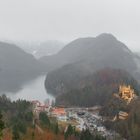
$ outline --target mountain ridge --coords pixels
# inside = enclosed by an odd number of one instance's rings
[[[13,91],[14,92],[18,90],[26,81],[33,79],[43,73],[43,65],[38,62],[31,54],[27,53],[20,48],[16,45],[8,43],[2,42],[0,42],[0,70],[1,68],[0,75],[0,92],[9,92]]]
[[[89,76],[96,72],[105,68],[118,69],[123,70],[129,73],[137,79],[139,75],[138,70],[138,66],[135,61],[134,58],[135,58],[135,54],[130,50],[128,48],[125,44],[117,40],[113,35],[107,34],[102,34],[94,38],[81,38],[73,41],[64,47],[57,55],[53,56],[51,56],[49,61],[45,63],[47,67],[52,66],[52,69],[48,69],[50,70],[48,74],[45,82],[45,86],[48,92],[51,93],[56,96],[56,97],[61,95],[62,93],[66,94],[67,93],[67,89],[69,90],[75,88],[75,84],[77,87],[77,82],[78,84],[82,78]],[[51,65],[48,64],[52,61]]]
[[[122,52],[127,52],[126,54],[130,56],[128,57],[132,57],[133,53],[128,49],[126,45],[125,45],[121,42],[116,39],[113,35],[107,34],[102,34],[98,36],[94,38],[95,37],[85,38],[80,38],[73,41],[68,44],[60,51],[55,55],[53,55],[48,57],[44,57],[39,60],[45,64],[48,69],[48,71],[51,71],[61,67],[65,65],[66,64],[68,64],[86,59],[86,61],[88,57],[94,57],[91,55],[96,55],[95,57],[97,58],[97,55],[101,55],[103,50],[105,51],[110,51],[108,54],[106,53],[106,55],[110,55],[111,55],[111,51],[114,51],[115,51],[121,54],[121,51],[124,51]],[[108,44],[109,41],[112,44]],[[120,46],[118,47],[113,47],[115,46]],[[120,50],[119,48],[121,48],[121,50],[120,52],[119,50]],[[125,59],[122,55],[123,59]]]

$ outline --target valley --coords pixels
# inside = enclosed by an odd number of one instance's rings
[[[140,0],[45,0],[0,0],[0,140],[140,140],[140,32],[139,28],[140,22]]]
[[[138,106],[140,101],[139,96],[140,90],[139,75],[140,77],[139,68],[139,57],[134,54],[127,46],[115,38],[113,35],[104,33],[94,38],[82,38],[74,40],[64,47],[57,53],[49,56],[44,56],[38,59],[31,54],[29,54],[13,44],[1,43],[0,48],[4,55],[0,55],[2,57],[0,68],[2,68],[0,72],[1,79],[0,90],[1,95],[0,100],[2,115],[5,118],[1,120],[6,124],[6,129],[3,128],[4,140],[6,136],[5,133],[8,133],[9,140],[19,140],[15,137],[26,140],[30,139],[39,140],[39,136],[43,140],[47,139],[54,140],[80,140],[84,138],[84,140],[113,140],[117,139],[124,140],[135,140],[140,136],[136,133],[139,131],[139,110]],[[11,58],[6,60],[6,57],[10,54]],[[135,131],[133,130],[133,126],[135,126]],[[8,54],[5,49],[7,47]],[[14,111],[15,115],[11,113]]]

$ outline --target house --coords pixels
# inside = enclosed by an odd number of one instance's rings
[[[35,100],[31,101],[31,102],[34,108],[37,106],[41,105],[41,104],[38,100]]]
[[[127,119],[128,115],[128,113],[123,111],[119,111],[118,118],[122,120],[123,120]]]
[[[35,101],[31,101],[31,102],[33,106],[33,112],[37,115],[39,115],[40,112],[49,112],[50,107],[48,105],[44,104],[43,104],[37,100],[33,100]]]
[[[105,132],[106,130],[107,129],[103,126],[99,126],[98,128],[97,126],[97,131],[100,132]]]
[[[68,118],[73,119],[78,119],[78,117],[77,113],[69,111],[67,112]]]
[[[57,120],[63,121],[67,121],[67,114],[64,108],[53,108],[51,112],[51,114],[52,116],[57,118]]]

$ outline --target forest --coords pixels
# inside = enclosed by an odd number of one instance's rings
[[[12,101],[7,97],[5,95],[1,95],[3,96],[0,96],[0,140],[49,140],[98,140],[106,140],[105,138],[99,135],[95,134],[91,134],[89,130],[84,130],[81,132],[77,131],[74,126],[68,125],[69,126],[65,130],[60,126],[55,118],[50,118],[47,114],[46,112],[41,112],[40,111],[39,116],[37,119],[33,112],[32,105],[29,101],[23,100]]]

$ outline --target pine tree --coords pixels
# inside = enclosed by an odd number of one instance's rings
[[[67,130],[64,135],[65,136],[65,140],[74,133],[73,128],[70,124],[67,128]]]
[[[34,130],[32,133],[32,140],[34,140],[35,134]]]
[[[3,117],[0,111],[0,140],[2,139],[3,134],[3,130],[5,127],[4,120],[3,122],[2,118]]]
[[[14,125],[13,127],[12,136],[13,134],[12,139],[13,140],[20,140],[20,136],[16,125]]]
[[[58,123],[55,124],[55,129],[54,130],[55,134],[58,134],[59,130]]]
[[[81,132],[80,140],[93,140],[93,136],[92,135],[88,129],[84,130]]]

